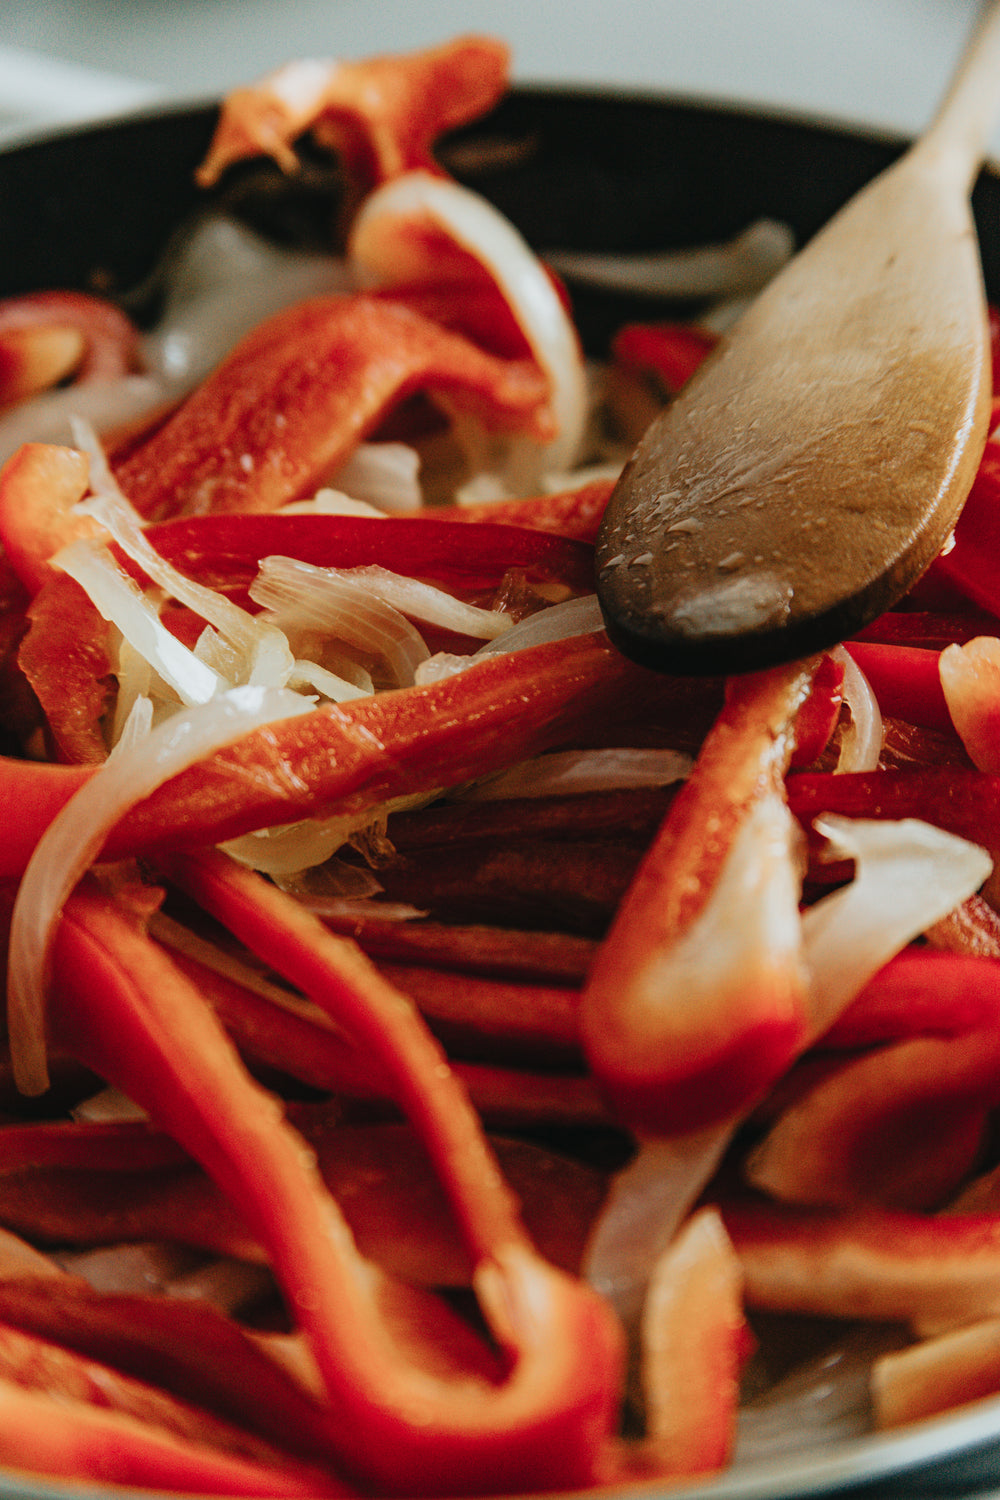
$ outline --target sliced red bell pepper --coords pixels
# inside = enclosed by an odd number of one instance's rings
[[[431,149],[437,137],[491,109],[507,87],[508,51],[502,43],[491,38],[468,36],[412,55],[377,57],[357,62],[295,63],[253,85],[232,91],[225,101],[212,143],[197,176],[203,187],[212,184],[233,161],[268,153],[290,172],[298,166],[291,144],[309,130],[320,144],[338,152],[355,193],[412,168],[440,171]]]
[[[1000,777],[948,765],[895,770],[841,774],[801,772],[788,777],[787,788],[790,808],[808,831],[819,813],[831,812],[854,818],[921,819],[989,849],[996,859],[1000,856]]]
[[[31,397],[69,377],[77,381],[118,378],[139,367],[139,333],[131,321],[114,303],[75,291],[41,291],[0,301],[0,406]]]
[[[316,491],[397,401],[418,389],[439,393],[457,408],[473,413],[489,427],[512,429],[544,439],[551,435],[546,381],[533,361],[495,359],[459,334],[446,331],[398,301],[362,294],[314,298],[272,316],[247,336],[167,421],[115,468],[123,492],[142,515],[155,520],[186,513],[267,511]]]
[[[0,543],[29,593],[34,594],[53,574],[47,560],[74,538],[95,534],[99,529],[90,518],[70,516],[70,509],[86,494],[89,483],[89,464],[85,455],[72,448],[31,442],[20,447],[0,470]]]
[[[980,464],[954,533],[954,545],[935,560],[930,571],[931,576],[958,588],[964,596],[978,606],[994,615],[1000,614],[1000,443],[991,437],[986,444]]]
[[[835,1021],[821,1040],[822,1047],[853,1050],[916,1037],[958,1038],[981,1028],[996,1028],[1000,1022],[1000,966],[994,958],[940,952],[913,947],[897,955],[877,973]]]
[[[0,1324],[0,1390],[9,1382],[76,1410],[82,1428],[87,1428],[85,1406],[131,1419],[123,1428],[124,1448],[134,1441],[133,1463],[141,1453],[155,1452],[169,1434],[191,1448],[189,1459],[194,1462],[199,1450],[204,1447],[205,1483],[212,1482],[213,1452],[216,1462],[226,1456],[258,1469],[256,1481],[265,1493],[272,1484],[282,1489],[290,1483],[294,1493],[344,1493],[344,1489],[317,1465],[309,1465],[241,1428],[152,1385],[35,1334]],[[221,1464],[223,1484],[231,1466]],[[105,1477],[79,1473],[73,1478]],[[234,1474],[241,1477],[241,1467],[233,1465]]]
[[[392,1096],[388,1080],[374,1062],[345,1041],[317,1008],[288,1010],[234,979],[208,968],[187,953],[171,949],[176,965],[195,982],[244,1056],[257,1064],[272,1068],[309,1085],[355,1099],[387,1099]],[[525,1128],[566,1125],[593,1126],[609,1124],[608,1113],[588,1076],[458,1061],[451,1065],[482,1117],[495,1128]]]
[[[994,1032],[982,1028],[959,1037],[901,1040],[843,1060],[784,1110],[751,1154],[746,1171],[750,1185],[784,1202],[832,1206],[873,1204],[902,1209],[935,1209],[950,1198],[977,1163],[985,1141],[988,1115],[997,1099],[998,1046]]]
[[[207,1303],[148,1293],[132,1294],[100,1292],[77,1277],[61,1274],[50,1277],[6,1276],[0,1279],[0,1320],[156,1386],[311,1462],[332,1463],[328,1415],[320,1403],[239,1324]]]
[[[662,322],[654,323],[625,324],[614,336],[611,347],[612,357],[616,364],[650,382],[654,382],[660,399],[665,400],[682,387],[718,342],[718,336],[687,323]]]
[[[938,651],[912,646],[852,640],[846,643],[846,648],[870,683],[882,712],[917,725],[941,731],[952,731],[954,727],[941,684],[939,671],[940,655]]]
[[[113,700],[112,662],[109,643],[109,627],[80,586],[66,574],[57,574],[39,591],[28,610],[29,626],[18,651],[18,663],[45,714],[47,730],[59,756],[72,763],[99,765],[106,759],[107,747],[101,723]]]
[[[932,1322],[940,1327],[965,1324],[1000,1315],[1000,1217],[994,1215],[934,1216],[879,1208],[815,1209],[778,1205],[761,1200],[724,1200],[718,1206],[744,1271],[748,1306],[850,1319]]]
[[[764,872],[741,890],[740,903],[765,899],[768,919],[739,918],[748,925],[749,947],[736,946],[720,971],[705,970],[705,942],[697,946],[697,965],[713,982],[699,985],[697,1003],[691,1002],[694,955],[690,936],[713,900],[714,889],[743,827],[768,795],[778,796],[793,748],[795,717],[808,694],[818,661],[733,680],[722,713],[705,741],[692,774],[671,807],[595,959],[581,1002],[581,1033],[595,1077],[627,1121],[649,1133],[683,1132],[726,1120],[759,1096],[788,1065],[806,1035],[803,976],[798,953],[796,896],[787,891],[781,920],[770,892],[790,877],[790,860],[767,844]]]
[[[521,570],[530,582],[561,583],[576,594],[593,590],[593,551],[587,542],[548,534],[505,519],[504,506],[497,514],[483,516],[471,535],[460,510],[408,517],[366,517],[315,515],[221,515],[177,519],[147,528],[147,539],[169,562],[200,583],[229,591],[244,589],[257,574],[261,559],[271,554],[291,557],[320,566],[351,568],[378,565],[406,576],[435,581],[452,590],[473,593],[498,588],[510,570]]]
[[[827,746],[838,721],[843,701],[844,666],[833,655],[825,654],[820,660],[810,691],[796,717],[793,750],[790,763],[791,767],[806,766],[815,761]]]
[[[682,1476],[705,1475],[722,1469],[730,1458],[735,1438],[740,1379],[744,1358],[746,1330],[742,1293],[742,1271],[716,1210],[700,1209],[686,1222],[654,1268],[642,1314],[640,1336],[640,1366],[645,1416],[645,1437],[630,1461],[640,1473]]]
[[[252,735],[174,779],[129,814],[108,841],[105,856],[115,859],[140,850],[220,842],[244,832],[304,817],[377,806],[394,797],[460,783],[577,738],[614,716],[625,717],[641,702],[649,712],[685,693],[684,685],[626,662],[601,633],[487,658],[457,676],[423,687],[394,691],[317,711]]]
[[[87,766],[70,766],[0,757],[0,803],[9,810],[4,837],[0,842],[0,879],[22,874],[40,836],[59,810],[93,773]]]
[[[326,925],[342,935],[352,937],[370,957],[492,977],[575,987],[581,983],[592,960],[595,946],[592,940],[559,932],[514,930],[490,926],[447,925],[424,920],[400,922],[369,913],[328,912],[319,906],[318,911]]]
[[[593,542],[613,487],[613,480],[593,480],[577,489],[538,496],[461,506],[445,506],[435,511],[426,513],[429,519],[435,517],[467,523],[500,522]]]
[[[8,1380],[0,1382],[0,1463],[13,1468],[85,1483],[89,1481],[179,1493],[280,1497],[348,1494],[352,1491],[331,1479],[324,1485],[313,1475],[287,1473],[162,1432],[130,1416],[26,1390]]]
[[[306,981],[315,998],[338,998],[340,1015],[392,1068],[437,1160],[476,1265],[475,1285],[504,1355],[508,1374],[497,1383],[467,1376],[459,1384],[419,1367],[393,1342],[373,1303],[372,1270],[359,1261],[344,1226],[275,1105],[242,1071],[202,1003],[138,930],[100,895],[77,892],[67,906],[54,947],[52,1028],[70,1048],[131,1094],[197,1158],[237,1203],[268,1248],[286,1295],[313,1347],[337,1427],[333,1439],[353,1470],[410,1494],[589,1483],[613,1422],[621,1370],[618,1332],[598,1298],[540,1261],[525,1240],[462,1097],[409,1007],[391,990],[382,1001],[360,957],[331,960],[330,937],[252,875],[249,883],[217,857],[185,863],[186,883],[225,909],[241,934],[265,941],[271,962]]]

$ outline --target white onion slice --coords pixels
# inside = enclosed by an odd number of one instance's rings
[[[640,1315],[651,1271],[708,1181],[713,1177],[735,1128],[725,1123],[679,1138],[642,1140],[635,1158],[613,1177],[610,1193],[592,1229],[584,1261],[584,1274],[592,1286],[612,1303],[627,1327],[633,1327]]]
[[[492,778],[475,784],[462,793],[463,800],[487,801],[567,795],[623,789],[661,787],[687,778],[694,762],[690,756],[671,749],[617,747],[552,753],[514,766]]]
[[[763,218],[752,223],[728,242],[645,254],[556,250],[544,252],[544,260],[562,275],[593,286],[668,298],[734,298],[759,291],[783,266],[795,251],[794,234],[786,224]]]
[[[480,648],[469,661],[473,662],[485,656],[504,652],[521,650],[541,644],[549,643],[605,629],[597,595],[586,595],[553,605],[538,611],[519,622],[504,635]]]
[[[12,916],[8,973],[8,1019],[15,1080],[23,1093],[43,1093],[48,1084],[44,1019],[48,958],[55,924],[66,900],[90,864],[98,857],[108,833],[125,812],[183,769],[257,727],[312,711],[310,702],[286,690],[243,687],[229,691],[206,703],[171,716],[132,751],[109,759],[59,812],[40,838],[21,882]]]
[[[420,236],[408,236],[407,228],[429,221],[489,273],[509,306],[550,386],[550,404],[558,435],[538,456],[537,472],[570,467],[578,455],[586,420],[586,381],[578,335],[548,271],[507,218],[477,194],[451,180],[420,170],[400,175],[373,192],[363,204],[351,228],[347,257],[362,281],[370,285],[388,285],[433,280],[435,267],[429,264]]]
[[[398,442],[361,443],[334,476],[334,485],[352,498],[369,502],[379,513],[404,514],[421,508],[423,497],[419,478],[420,458],[414,447]]]
[[[319,567],[292,559],[270,556],[260,560],[259,585],[263,592],[271,580],[299,579],[304,593],[308,596],[310,580],[321,586],[323,578],[359,585],[370,597],[381,600],[409,618],[438,626],[475,639],[491,640],[500,636],[512,627],[511,617],[499,611],[470,605],[434,586],[376,565],[351,568]]]
[[[92,381],[50,391],[27,402],[13,407],[0,417],[0,463],[4,462],[22,445],[29,442],[42,442],[68,446],[73,445],[72,420],[76,417],[88,422],[99,431],[125,426],[172,400],[172,391],[164,379],[154,375],[134,375],[115,380]]]
[[[94,539],[81,539],[65,548],[54,557],[53,563],[79,583],[104,618],[116,626],[132,648],[150,664],[183,704],[190,705],[207,702],[229,685],[212,667],[199,659],[167,630],[160,620],[155,609],[132,578],[121,569],[104,544]]]
[[[821,1034],[869,979],[890,958],[916,936],[949,913],[982,885],[992,870],[992,861],[986,850],[920,820],[855,820],[824,814],[813,825],[829,841],[832,858],[854,859],[857,867],[852,883],[817,902],[802,917],[805,962],[810,975],[809,995],[814,1035]]]
[[[79,513],[88,514],[102,524],[124,552],[145,571],[152,581],[213,626],[238,655],[235,681],[270,686],[283,686],[291,670],[292,658],[286,638],[270,623],[258,620],[217,591],[189,579],[157,552],[144,533],[142,520],[118,487],[94,433],[82,423],[73,423],[77,445],[89,455],[92,495],[74,507]]]
[[[430,655],[417,629],[396,609],[373,596],[369,589],[340,570],[327,569],[292,558],[272,556],[262,560],[260,570],[249,589],[252,600],[263,607],[281,613],[301,627],[310,627],[384,661],[395,682],[401,686],[413,685],[415,668]]]
[[[156,328],[143,339],[143,360],[178,396],[203,379],[240,339],[272,314],[311,296],[350,290],[350,276],[344,262],[330,256],[297,252],[273,246],[238,221],[219,215],[204,219],[187,238],[167,268],[168,298]]]
[[[877,769],[882,751],[884,734],[882,715],[875,695],[868,681],[848,651],[842,646],[837,646],[829,653],[843,666],[843,699],[850,712],[851,720],[842,737],[840,752],[835,770],[837,774],[867,771]]]

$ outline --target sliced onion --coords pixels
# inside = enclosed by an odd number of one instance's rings
[[[260,621],[220,593],[186,577],[150,545],[140,517],[122,493],[111,472],[94,432],[78,421],[73,427],[78,446],[89,454],[92,495],[78,504],[75,510],[98,519],[121,548],[161,588],[213,626],[238,655],[235,681],[267,686],[283,687],[291,669],[292,657],[284,635],[267,621]]]
[[[345,576],[344,570],[327,569],[292,558],[274,556],[264,559],[249,592],[253,601],[292,620],[300,627],[316,629],[385,662],[394,682],[401,686],[413,685],[415,668],[429,656],[428,648],[414,626],[396,609],[373,596],[363,584]]]
[[[82,539],[63,549],[52,562],[80,584],[103,617],[117,627],[131,648],[150,664],[183,704],[190,705],[207,702],[229,685],[213,668],[199,659],[167,630],[160,620],[155,609],[130,576],[121,569],[104,544],[94,539]]]
[[[368,502],[381,513],[404,514],[421,508],[423,497],[419,478],[420,458],[416,450],[406,444],[397,442],[361,443],[334,476],[335,485],[349,496]]]
[[[830,653],[843,667],[843,698],[852,718],[842,737],[840,752],[835,770],[839,774],[877,769],[882,751],[884,734],[882,715],[875,695],[868,681],[848,651],[843,646],[837,646]]]
[[[407,617],[477,639],[492,640],[504,634],[512,625],[511,617],[499,611],[469,605],[434,586],[376,565],[368,565],[349,569],[329,567],[316,570],[324,576],[361,586],[371,597],[380,599]],[[260,576],[266,581],[273,567],[280,576],[286,559],[267,557],[260,562]]]
[[[856,820],[824,814],[813,825],[829,842],[831,857],[856,861],[854,881],[813,905],[802,917],[805,962],[810,975],[809,996],[814,1035],[821,1034],[876,971],[911,940],[946,915],[980,887],[992,870],[992,861],[986,850],[920,820]]]
[[[613,1177],[610,1192],[592,1230],[583,1271],[591,1285],[613,1304],[627,1327],[633,1327],[640,1315],[651,1271],[718,1166],[734,1130],[727,1124],[673,1139],[644,1139],[631,1163]]]
[[[485,656],[503,652],[520,650],[604,629],[604,622],[596,595],[584,595],[540,610],[519,622],[501,637],[480,648],[470,660],[475,661]]]
[[[406,231],[428,221],[448,236],[490,275],[506,301],[549,385],[551,409],[558,435],[544,450],[536,451],[536,477],[546,470],[569,468],[577,457],[586,422],[586,382],[578,334],[548,271],[507,218],[477,194],[451,180],[422,171],[407,172],[386,183],[367,197],[352,226],[348,249],[349,260],[363,282],[374,286],[434,280],[435,265],[429,265],[421,237]]]
[[[694,765],[690,756],[674,750],[621,747],[552,753],[512,767],[493,778],[476,784],[462,792],[463,800],[502,800],[514,798],[533,798],[633,788],[661,787],[686,778]]]
[[[47,392],[26,403],[14,407],[0,417],[0,463],[4,462],[22,445],[29,442],[42,442],[68,446],[73,444],[72,422],[75,417],[88,422],[99,432],[125,426],[169,402],[172,397],[171,388],[161,377],[154,375],[134,375],[115,380],[89,382]]]
[[[156,372],[176,394],[181,394],[205,377],[234,345],[268,316],[313,295],[350,290],[350,275],[344,262],[329,256],[292,251],[274,246],[234,219],[219,215],[203,219],[175,253],[165,270],[168,298],[156,328],[143,341],[143,357],[150,370]]]
[[[562,275],[585,284],[649,296],[698,299],[721,297],[729,299],[760,291],[787,262],[795,250],[794,234],[785,223],[763,218],[751,224],[728,242],[677,250],[639,254],[553,250],[544,252],[544,260]]]
[[[48,1085],[44,1017],[48,959],[55,923],[74,886],[99,854],[108,833],[127,810],[186,767],[259,726],[311,711],[310,702],[286,690],[240,687],[170,717],[133,750],[108,760],[60,811],[39,840],[20,885],[12,916],[8,973],[8,1014],[11,1052],[17,1086],[29,1095],[44,1092]]]

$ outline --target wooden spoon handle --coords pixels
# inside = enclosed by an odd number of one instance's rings
[[[969,190],[988,151],[991,136],[1000,116],[1000,0],[993,0],[985,7],[966,47],[950,86],[930,126],[915,149],[921,156],[941,155],[950,158],[949,164],[957,179],[964,175]]]

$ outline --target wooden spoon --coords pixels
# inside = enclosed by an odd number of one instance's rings
[[[624,652],[645,664],[678,673],[731,673],[806,655],[851,635],[902,597],[946,543],[964,503],[985,444],[991,392],[986,303],[969,195],[1000,106],[1000,2],[988,8],[931,128],[899,161],[854,197],[772,282],[643,438],[612,494],[598,540],[598,594],[610,636]]]

